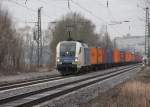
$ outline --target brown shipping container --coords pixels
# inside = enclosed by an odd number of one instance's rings
[[[90,58],[91,64],[95,65],[96,64],[98,63],[98,49],[96,48],[90,48]]]
[[[103,49],[102,48],[98,48],[98,64],[103,64]]]
[[[102,53],[102,63],[105,64],[107,63],[107,56],[106,49],[103,48],[102,51],[103,55]]]
[[[119,49],[114,49],[113,52],[113,59],[114,63],[120,63],[120,53]]]

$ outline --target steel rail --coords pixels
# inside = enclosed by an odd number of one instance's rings
[[[106,73],[108,74],[103,74],[91,77],[87,78],[85,78],[81,80],[76,81],[63,84],[58,85],[53,87],[51,87],[44,89],[32,92],[20,95],[15,96],[0,100],[0,105],[3,104],[15,101],[16,100],[17,100],[27,97],[38,94],[53,90],[57,89],[58,88],[64,87],[70,85],[78,83],[91,79],[96,78],[100,76],[110,75],[112,73],[118,73],[116,72],[112,71],[114,72]],[[120,70],[118,71],[122,71],[122,73],[126,71],[131,70],[134,68],[136,68],[136,66],[132,67],[130,69],[128,68],[125,69],[124,67],[125,70]]]
[[[48,78],[47,78],[36,80],[23,82],[10,85],[9,84],[5,86],[0,87],[0,91],[8,89],[12,89],[13,88],[25,86],[29,85],[36,84],[44,82],[56,80],[61,79],[66,77],[57,76],[56,77]]]
[[[89,82],[89,81],[84,82],[84,80],[82,84],[81,82],[80,85],[76,84],[71,84],[73,85],[66,86],[62,88],[56,89],[58,91],[54,91],[54,93],[53,93],[50,91],[43,94],[41,94],[42,97],[41,98],[35,97],[34,99],[34,96],[39,96],[37,95],[31,96],[27,98],[25,98],[19,101],[19,102],[25,100],[27,101],[23,102],[20,102],[22,103],[15,106],[16,107],[29,107],[37,105],[43,102],[51,100],[58,97],[62,96],[71,92],[82,88],[85,87],[89,86],[98,82],[101,82],[112,77],[114,77],[120,74],[126,73],[124,71],[122,72],[108,76],[105,77],[105,75],[103,78],[95,79],[94,77],[93,81]],[[134,70],[136,70],[135,68]],[[40,94],[38,95],[40,96]]]
[[[46,76],[42,77],[44,76],[41,77],[41,76],[37,78],[26,79],[24,80],[17,81],[11,82],[13,81],[9,82],[0,83],[0,88],[3,87],[9,86],[13,85],[27,82],[38,81],[39,80],[52,78],[60,76],[61,75],[48,75],[50,76]]]
[[[21,81],[17,82],[7,83],[0,85],[0,91],[4,90],[9,89],[20,87],[29,85],[36,84],[44,82],[51,81],[64,78],[68,77],[72,77],[70,76],[62,76],[64,77],[57,75],[53,75],[49,76],[45,78],[31,79],[32,80]],[[122,69],[125,67],[127,66],[123,66]],[[94,71],[97,72],[99,71]]]

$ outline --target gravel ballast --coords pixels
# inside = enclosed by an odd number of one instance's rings
[[[132,77],[138,72],[142,69],[139,68],[135,70],[132,70],[134,71],[129,73],[127,72],[119,75],[105,80],[94,84],[77,90],[62,96],[54,99],[50,101],[48,101],[42,104],[35,106],[33,107],[79,107],[80,104],[85,103],[96,97],[101,93],[106,91],[111,88],[112,88],[121,83]]]
[[[5,76],[1,76],[0,79],[0,85],[3,84],[7,83],[11,83],[21,81],[26,81],[36,79],[43,78],[55,75],[61,75],[55,70],[51,70],[53,71],[45,71],[35,72],[25,73],[21,73],[17,75]]]

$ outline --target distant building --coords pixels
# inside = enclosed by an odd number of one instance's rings
[[[145,37],[143,36],[125,36],[123,37],[116,37],[114,40],[114,46],[120,49],[124,49],[129,50],[133,52],[138,52],[142,54],[143,55],[144,55],[145,49]]]

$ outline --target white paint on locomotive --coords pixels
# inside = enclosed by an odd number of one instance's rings
[[[86,60],[89,55],[89,51],[87,52],[85,51],[88,50],[88,46],[84,43],[83,43],[76,41],[62,41],[60,42],[59,42],[56,48],[56,65],[58,70],[61,71],[65,72],[66,68],[68,71],[68,68],[75,69],[75,72],[78,72],[83,66],[87,66],[90,65],[90,61],[86,61]],[[88,53],[88,55],[84,54],[86,53]]]

